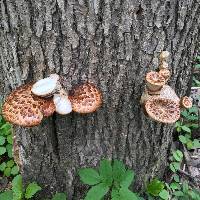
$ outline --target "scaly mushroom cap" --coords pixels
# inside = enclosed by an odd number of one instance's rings
[[[181,107],[187,108],[187,109],[192,107],[192,102],[190,98],[186,96],[185,96],[181,98],[181,103],[180,101]]]
[[[160,75],[164,77],[166,81],[168,81],[171,75],[170,71],[167,69],[161,69],[159,72]]]
[[[165,86],[165,78],[157,72],[153,71],[152,71],[148,73],[147,72],[146,78],[147,86],[148,90],[153,91],[157,91],[161,89],[164,84]]]
[[[161,98],[157,97],[157,98],[155,97],[148,100],[145,105],[145,109],[147,113],[149,116],[150,117],[156,121],[163,123],[169,123],[167,124],[175,123],[180,117],[180,108],[178,103],[177,102],[170,99]]]
[[[56,74],[51,74],[50,77],[42,79],[38,81],[34,84],[33,85],[31,90],[33,94],[37,95],[38,96],[45,97],[50,96],[58,89],[59,85],[59,76]]]
[[[29,127],[36,126],[42,122],[43,116],[48,116],[52,115],[55,110],[55,107],[53,103],[52,99],[43,99],[32,94],[31,90],[33,83],[29,83],[21,86],[15,89],[7,98],[4,104],[3,103],[2,112],[4,117],[6,121],[10,122],[10,123],[26,127]]]
[[[102,102],[102,97],[101,92],[97,89],[95,85],[91,83],[85,83],[75,87],[71,92],[70,90],[70,95],[69,97],[72,104],[72,107],[73,111],[80,113],[90,113],[95,111],[101,106]]]

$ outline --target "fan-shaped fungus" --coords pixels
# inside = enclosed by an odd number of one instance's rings
[[[180,102],[181,106],[181,107],[186,108],[187,108],[187,109],[192,107],[192,102],[190,98],[186,96],[182,97]]]
[[[164,77],[166,82],[168,81],[171,75],[170,71],[167,69],[161,69],[159,72],[160,75]]]
[[[71,91],[70,92],[69,98],[70,98],[72,105],[73,112],[74,111],[80,113],[90,113],[95,111],[101,106],[102,102],[102,97],[101,93],[96,87],[94,84],[90,83],[87,82],[76,87]]]
[[[35,126],[41,123],[43,116],[48,116],[52,115],[55,110],[55,107],[52,98],[44,99],[36,96],[31,93],[31,90],[33,83],[28,83],[30,84],[23,85],[15,89],[7,98],[4,104],[3,103],[2,111],[4,118],[10,123],[26,127],[30,127]]]
[[[147,113],[152,119],[162,123],[169,123],[167,124],[175,123],[180,117],[180,111],[179,104],[171,99],[168,99],[158,97],[152,98],[145,102],[145,109]]]

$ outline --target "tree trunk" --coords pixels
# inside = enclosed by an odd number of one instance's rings
[[[101,158],[118,159],[122,160],[137,173],[134,189],[138,190],[144,188],[144,184],[152,177],[162,177],[167,164],[167,159],[172,139],[173,126],[161,124],[152,121],[143,114],[139,101],[145,84],[144,79],[145,73],[158,67],[158,56],[162,50],[167,50],[171,53],[170,64],[172,75],[169,83],[179,95],[184,95],[188,90],[191,81],[192,63],[197,47],[200,17],[200,7],[199,0],[118,0],[50,0],[46,1],[40,0],[1,0],[0,59],[0,87],[1,99],[18,85],[47,76],[51,73],[58,73],[66,78],[65,88],[69,90],[75,85],[83,81],[90,81],[96,84],[103,91],[103,107],[95,113],[84,115],[73,113],[65,116],[55,115],[51,118],[45,119],[39,127],[31,128],[25,128],[15,127],[15,133],[19,147],[19,154],[22,164],[21,170],[25,181],[36,181],[44,188],[42,197],[49,196],[56,191],[63,191],[68,193],[69,199],[82,199],[87,190],[80,182],[76,171],[82,167],[96,166]]]

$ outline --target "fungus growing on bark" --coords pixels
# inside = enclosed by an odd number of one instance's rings
[[[192,102],[190,98],[186,96],[184,96],[183,98],[182,96],[180,103],[181,107],[186,108],[187,108],[187,109],[192,107]]]
[[[164,84],[165,86],[165,78],[157,72],[153,71],[152,71],[148,73],[147,72],[146,79],[146,83],[148,91],[149,92],[159,92],[163,86]]]
[[[70,93],[69,98],[72,104],[72,107],[73,111],[80,113],[90,113],[95,111],[101,106],[102,102],[102,97],[101,93],[96,87],[94,84],[90,83],[87,82],[76,87],[70,91]]]
[[[67,94],[64,90],[61,90],[59,94],[54,94],[53,100],[56,107],[56,112],[59,114],[64,115],[69,113],[72,112],[72,106]]]
[[[4,104],[3,103],[2,112],[4,117],[6,121],[10,122],[10,123],[26,127],[29,127],[36,126],[42,122],[43,116],[50,116],[54,113],[55,109],[55,107],[52,98],[48,98],[46,99],[38,97],[32,94],[31,90],[33,83],[29,83],[21,86],[15,89],[7,98]]]
[[[145,102],[145,109],[150,118],[151,118],[156,121],[163,123],[169,123],[167,124],[175,123],[180,117],[180,109],[179,104],[171,99],[167,99],[158,97],[152,97],[152,98]]]
[[[167,51],[162,51],[160,55],[160,60],[163,61],[167,61],[165,60],[169,57],[170,53]]]
[[[171,75],[170,71],[167,69],[161,69],[159,72],[160,75],[164,77],[166,82],[168,81]]]
[[[45,97],[53,95],[56,91],[60,90],[61,86],[59,82],[59,75],[55,74],[51,74],[48,78],[45,78],[38,81],[32,86],[32,93],[38,96]]]

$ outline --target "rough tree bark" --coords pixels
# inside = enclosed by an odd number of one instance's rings
[[[122,160],[135,171],[136,175],[135,189],[141,189],[147,181],[154,176],[162,176],[166,167],[172,136],[173,126],[165,125],[153,122],[144,115],[139,104],[140,97],[144,87],[144,76],[147,71],[156,69],[158,65],[158,56],[162,50],[168,50],[171,54],[170,64],[172,73],[170,85],[175,88],[179,95],[184,95],[188,89],[191,78],[192,63],[197,47],[200,17],[200,0],[194,0],[74,0],[1,0],[0,15],[1,22],[0,37],[0,86],[1,100],[12,89],[25,82],[39,79],[55,72],[64,76],[67,80],[65,86],[68,91],[73,85],[88,80],[94,82],[103,92],[104,103],[102,108],[96,113],[85,115],[73,113],[66,116],[55,115],[51,118],[44,120],[40,127],[32,128],[23,128],[15,127],[15,133],[20,150],[20,157],[23,164],[21,170],[25,181],[33,180],[38,182],[44,189],[43,196],[50,196],[53,191],[67,191],[70,199],[79,199],[84,196],[86,188],[80,184],[77,175],[77,171],[80,167],[89,166],[96,166],[101,158],[117,158]]]

